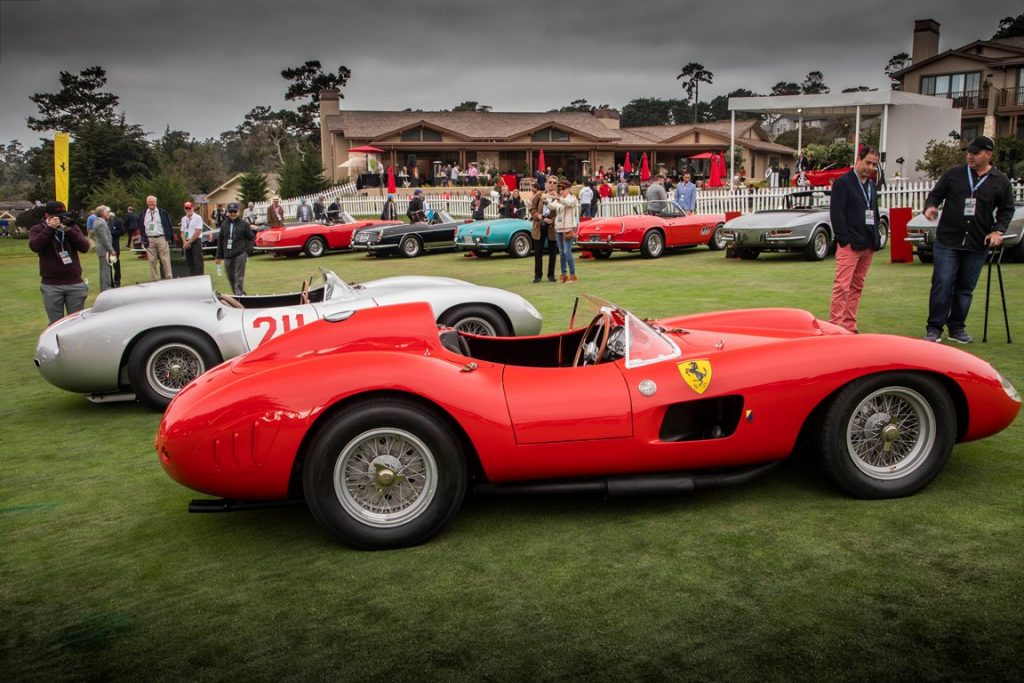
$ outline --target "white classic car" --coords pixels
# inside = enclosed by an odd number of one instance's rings
[[[907,236],[906,240],[914,246],[919,259],[923,263],[933,263],[933,246],[935,241],[938,219],[932,221],[926,218],[922,212],[911,219],[907,226]],[[1003,239],[1004,253],[1004,259],[1024,263],[1024,240],[1020,239],[1024,231],[1024,202],[1015,202],[1015,211]]]
[[[449,278],[421,276],[392,277],[359,284],[347,284],[332,271],[321,269],[323,284],[312,288],[312,276],[298,292],[279,295],[234,297],[215,291],[209,276],[178,278],[102,291],[91,308],[69,315],[47,328],[39,338],[34,361],[44,379],[61,389],[88,395],[94,402],[137,399],[161,411],[180,390],[202,373],[277,336],[311,322],[365,308],[417,301],[429,302],[439,324],[481,336],[525,336],[538,334],[543,317],[527,300],[513,293]]]

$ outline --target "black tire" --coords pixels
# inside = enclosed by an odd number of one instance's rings
[[[457,306],[444,312],[438,319],[439,324],[457,329],[465,332],[482,336],[494,336],[505,337],[512,336],[512,331],[508,324],[498,312],[485,305],[477,304],[470,304]]]
[[[722,233],[725,225],[720,223],[714,227],[711,238],[709,239],[708,246],[711,251],[719,251],[725,249],[727,245]]]
[[[831,248],[829,233],[822,226],[817,226],[812,230],[810,238],[807,244],[803,248],[802,252],[806,261],[820,261],[826,258]]]
[[[304,251],[306,255],[312,258],[322,257],[326,251],[326,244],[323,238],[314,235],[307,240],[304,246]]]
[[[756,260],[759,256],[761,252],[759,249],[753,248],[738,248],[736,252],[741,260]]]
[[[532,241],[529,232],[517,232],[510,238],[508,253],[514,258],[523,258],[529,256],[532,250]]]
[[[650,259],[656,259],[663,255],[664,251],[664,236],[658,229],[650,229],[644,236],[642,240],[640,250],[643,257]]]
[[[414,258],[420,256],[423,251],[422,243],[420,241],[415,235],[409,235],[402,239],[399,249],[399,253],[404,257],[409,258]]]
[[[911,373],[886,373],[863,378],[848,385],[837,394],[825,414],[818,438],[823,467],[837,486],[852,496],[871,499],[892,498],[910,495],[927,486],[939,473],[951,454],[956,434],[956,417],[952,401],[947,391],[935,378]]]
[[[612,249],[602,249],[600,250],[592,250],[593,257],[598,260],[604,260],[609,259],[612,255]]]
[[[222,362],[221,356],[215,345],[203,335],[193,330],[182,328],[155,330],[142,337],[135,345],[128,359],[127,372],[131,386],[139,401],[151,408],[163,411],[180,390],[201,374]]]
[[[890,234],[888,221],[884,218],[881,218],[879,226],[879,230],[881,239],[880,242],[880,250],[885,248],[888,243]]]
[[[439,532],[457,512],[464,498],[467,485],[467,465],[459,440],[450,430],[442,416],[432,410],[398,399],[374,399],[347,408],[326,422],[312,438],[302,469],[303,490],[308,508],[319,524],[335,537],[356,548],[372,550],[406,547],[423,543]]]
[[[934,258],[933,251],[929,250],[925,251],[918,249],[918,258],[920,262],[925,264],[929,264],[933,263]]]

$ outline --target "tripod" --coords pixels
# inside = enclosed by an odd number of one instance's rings
[[[987,343],[987,334],[989,315],[989,308],[992,274],[992,266],[995,265],[997,274],[1005,326],[1007,335],[1007,344],[1012,343],[1008,318],[1007,307],[1001,267],[1001,263],[1004,251],[1003,244],[996,248],[990,249],[986,257],[988,264],[986,287],[985,310],[983,333],[982,343]]]

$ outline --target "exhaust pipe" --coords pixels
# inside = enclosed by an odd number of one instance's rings
[[[609,498],[656,495],[673,495],[689,493],[699,489],[718,488],[744,484],[779,465],[781,460],[742,469],[702,474],[695,474],[682,472],[644,475],[627,475],[597,479],[501,484],[482,482],[474,485],[473,492],[482,495],[590,494],[597,494]]]

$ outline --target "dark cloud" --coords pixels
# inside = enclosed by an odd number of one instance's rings
[[[354,72],[341,106],[360,109],[447,108],[469,99],[506,111],[536,111],[559,107],[577,98],[618,107],[637,97],[679,97],[683,91],[675,77],[686,62],[699,61],[714,74],[714,83],[701,89],[702,100],[742,87],[765,94],[779,80],[800,82],[809,70],[821,70],[833,92],[852,86],[888,87],[881,70],[893,54],[910,50],[914,19],[932,18],[942,23],[941,50],[993,35],[1001,18],[1021,12],[1018,0],[994,0],[983,11],[963,1],[935,0],[926,7],[876,0],[853,3],[800,0],[747,3],[682,3],[666,0],[550,3],[531,0],[499,4],[470,1],[320,0],[285,2],[110,0],[103,3],[47,0],[0,0],[0,142],[15,138],[32,144],[38,136],[24,127],[24,117],[36,113],[28,95],[58,90],[58,72],[102,64],[129,120],[158,135],[168,126],[205,138],[234,127],[255,105],[286,106],[281,69],[317,58],[330,70],[343,63]]]

